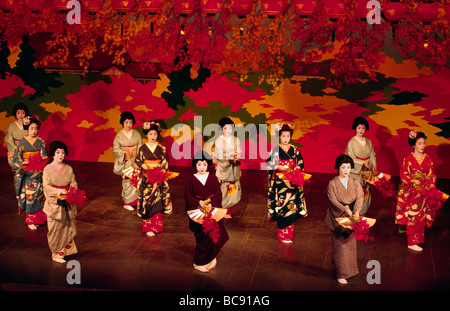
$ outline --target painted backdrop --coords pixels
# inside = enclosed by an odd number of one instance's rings
[[[6,157],[5,135],[8,125],[16,119],[10,114],[16,102],[26,102],[32,114],[38,115],[43,122],[39,135],[49,143],[54,140],[64,140],[70,148],[69,160],[86,161],[113,162],[112,143],[115,135],[122,128],[119,123],[120,113],[127,110],[135,115],[139,132],[143,120],[158,119],[163,124],[162,141],[172,154],[170,165],[190,165],[190,156],[206,142],[205,148],[209,150],[213,133],[204,133],[204,127],[209,124],[216,124],[221,117],[229,115],[240,128],[248,130],[247,137],[242,143],[245,151],[243,167],[249,169],[260,169],[265,156],[264,147],[270,148],[270,133],[264,130],[252,131],[249,125],[267,125],[285,122],[295,125],[293,142],[300,147],[305,160],[305,171],[331,173],[336,155],[344,152],[347,142],[355,134],[351,127],[353,117],[361,115],[368,119],[371,129],[365,134],[374,144],[380,170],[398,176],[401,160],[412,150],[407,143],[409,130],[423,130],[428,137],[426,152],[433,158],[439,178],[450,178],[449,156],[450,152],[450,104],[450,68],[436,73],[426,68],[418,69],[415,64],[407,61],[398,62],[388,56],[376,80],[344,87],[339,90],[327,88],[323,79],[310,77],[297,78],[293,76],[285,79],[281,88],[275,90],[267,85],[259,85],[257,76],[248,76],[244,81],[232,75],[213,76],[206,70],[187,67],[180,71],[161,76],[156,80],[144,83],[123,72],[119,75],[90,74],[86,75],[48,73],[41,69],[35,69],[25,55],[31,52],[23,48],[12,63],[10,54],[0,56],[0,156]],[[2,165],[8,165],[5,158]]]

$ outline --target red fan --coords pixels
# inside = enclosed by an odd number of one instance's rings
[[[80,189],[74,187],[70,187],[70,188],[67,194],[66,195],[66,201],[71,205],[83,206],[86,204],[87,200],[86,194],[84,190],[80,190]]]
[[[35,154],[28,159],[28,164],[22,166],[23,169],[27,171],[36,172],[42,172],[47,164],[47,162],[45,159],[44,160],[40,154]]]

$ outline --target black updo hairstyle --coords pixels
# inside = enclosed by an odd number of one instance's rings
[[[29,115],[29,111],[27,106],[23,103],[20,102],[20,103],[15,104],[12,111],[13,116],[16,116],[17,111],[20,110],[24,110],[25,114],[25,116],[27,116]]]
[[[290,132],[291,137],[292,136],[294,132],[294,130],[291,126],[287,124],[283,124],[281,128],[278,131],[277,129],[277,134],[280,135],[281,135],[281,133],[285,131]]]
[[[60,141],[54,141],[50,143],[48,151],[48,156],[53,158],[57,149],[63,149],[65,153],[65,155],[68,155],[68,150],[67,146],[64,142]]]
[[[354,167],[354,163],[353,159],[349,156],[345,154],[340,154],[342,155],[338,155],[335,161],[335,163],[334,167],[338,172],[339,174],[339,168],[340,168],[342,164],[347,164],[347,163],[351,164],[351,165],[352,170]]]
[[[352,127],[353,131],[354,129],[355,131],[359,124],[360,125],[364,125],[366,130],[368,131],[369,129],[369,124],[368,122],[364,117],[360,116],[353,119]]]
[[[31,117],[30,119],[30,123],[27,125],[24,124],[23,127],[25,130],[28,130],[29,126],[34,123],[37,124],[38,128],[39,129],[40,129],[41,123],[36,117]]]
[[[235,125],[233,121],[228,117],[223,117],[223,118],[219,120],[219,125],[222,130],[224,126],[229,124],[233,126]]]
[[[416,143],[419,138],[424,138],[425,140],[427,139],[426,135],[422,132],[417,132],[417,133],[415,138],[408,137],[408,142],[409,146],[414,147]]]
[[[153,130],[157,131],[158,135],[162,132],[160,131],[162,131],[160,127],[157,123],[153,122],[152,124],[151,122],[150,128],[146,129],[143,129],[144,136],[145,135],[146,135],[152,130]]]
[[[192,160],[192,167],[196,168],[197,162],[202,161],[206,161],[208,165],[208,166],[212,166],[212,163],[211,156],[204,151],[198,151],[194,156]]]
[[[129,119],[132,120],[133,124],[133,126],[136,122],[135,123],[135,118],[133,114],[131,112],[127,111],[126,111],[122,113],[121,112],[120,123],[123,127],[125,120]]]

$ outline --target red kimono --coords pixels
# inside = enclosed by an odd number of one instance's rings
[[[216,244],[209,235],[204,232],[202,225],[189,218],[189,226],[196,239],[196,245],[194,257],[194,263],[199,266],[205,265],[211,262],[218,254],[229,238],[228,234],[225,228],[222,220],[218,221],[219,231],[219,237]],[[211,203],[212,207],[222,208],[222,194],[217,177],[210,173],[209,174],[204,185],[200,181],[195,175],[192,175],[187,182],[185,193],[186,207],[185,211],[198,209],[200,200],[211,198]]]
[[[424,235],[425,227],[431,227],[435,218],[435,211],[428,203],[425,198],[425,194],[433,188],[435,188],[436,182],[436,177],[433,166],[433,162],[429,156],[425,154],[420,164],[413,154],[409,154],[404,160],[400,174],[401,182],[398,194],[398,200],[396,208],[395,223],[401,225],[406,226],[406,230],[408,245],[422,244],[424,241]],[[420,181],[420,185],[413,184],[412,179],[416,179]]]

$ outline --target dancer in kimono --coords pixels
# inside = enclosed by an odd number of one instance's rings
[[[369,130],[369,125],[367,120],[363,117],[356,117],[353,121],[352,128],[355,132],[355,136],[350,139],[347,145],[345,153],[353,159],[354,167],[351,171],[351,177],[359,181],[364,191],[364,200],[363,207],[361,211],[362,215],[366,214],[371,204],[371,199],[370,184],[364,180],[363,175],[367,176],[369,179],[371,175],[377,175],[377,165],[376,154],[372,143],[370,139],[364,137],[365,132]]]
[[[413,148],[413,152],[408,155],[404,158],[400,174],[401,183],[399,189],[395,217],[395,223],[400,226],[399,231],[405,234],[405,226],[406,228],[407,244],[409,249],[420,252],[424,249],[418,245],[424,243],[424,233],[426,227],[431,227],[435,218],[435,211],[425,197],[426,193],[436,188],[436,177],[432,160],[424,151],[427,138],[423,132],[419,132],[411,131],[408,140],[409,145]]]
[[[303,188],[292,184],[287,180],[282,180],[276,173],[291,171],[299,168],[303,173],[304,167],[303,158],[299,149],[295,147],[290,143],[293,132],[293,128],[284,123],[277,131],[279,136],[280,142],[271,152],[269,157],[266,162],[266,166],[268,171],[268,219],[277,221],[278,233],[278,238],[281,242],[288,243],[292,243],[294,232],[294,224],[296,220],[307,216],[307,212],[306,203],[304,197]]]
[[[139,132],[132,127],[135,125],[135,117],[131,112],[127,111],[121,114],[120,123],[123,127],[123,129],[117,133],[114,139],[112,150],[115,156],[115,159],[113,171],[116,175],[122,176],[122,192],[123,208],[132,211],[137,206],[138,198],[137,190],[131,182],[130,178],[126,178],[123,171],[129,168],[136,168],[135,161],[137,151],[142,144],[142,138]]]
[[[234,212],[234,206],[240,201],[242,193],[240,180],[241,174],[240,163],[239,159],[242,151],[239,138],[233,135],[234,123],[230,118],[225,117],[219,120],[219,125],[222,131],[222,135],[217,138],[214,145],[214,160],[216,167],[216,175],[221,185],[222,195],[222,207],[228,209],[229,209],[227,218]]]
[[[36,230],[38,226],[46,223],[46,216],[42,209],[43,209],[45,197],[43,193],[42,178],[42,171],[30,169],[29,162],[33,156],[40,155],[42,159],[47,158],[47,152],[44,140],[37,135],[41,124],[37,117],[24,118],[24,126],[28,134],[19,143],[13,155],[13,161],[18,175],[16,181],[16,195],[18,202],[19,212],[26,212],[26,223],[31,230]]]
[[[64,158],[68,155],[68,150],[66,145],[60,141],[54,141],[49,146],[49,164],[44,168],[43,175],[43,188],[46,199],[43,210],[47,216],[48,233],[47,234],[48,244],[52,254],[52,260],[61,263],[65,262],[64,257],[77,253],[77,248],[73,239],[77,233],[76,224],[76,220],[77,210],[76,206],[71,206],[65,201],[66,195],[70,187],[78,187],[72,167],[64,162]]]
[[[23,126],[23,120],[29,115],[29,111],[27,107],[24,103],[17,103],[14,107],[12,113],[17,119],[9,125],[5,137],[5,141],[7,148],[7,156],[8,162],[12,169],[16,179],[16,167],[13,162],[13,156],[18,144],[24,137],[28,135],[27,131]]]
[[[172,213],[172,203],[169,191],[169,184],[165,181],[159,184],[151,182],[151,169],[157,167],[168,172],[169,164],[169,160],[167,151],[165,147],[158,143],[157,139],[161,131],[160,125],[155,122],[145,122],[143,126],[143,132],[147,137],[148,141],[139,148],[135,161],[136,164],[140,170],[140,177],[138,183],[138,215],[143,218],[142,229],[148,236],[154,236],[159,232],[163,232],[162,212],[168,214]]]
[[[347,284],[347,279],[359,273],[357,262],[357,242],[354,238],[354,232],[341,226],[335,218],[347,216],[356,218],[360,216],[364,198],[363,190],[360,183],[350,176],[351,169],[355,167],[352,159],[349,155],[342,154],[337,157],[335,163],[335,168],[339,174],[328,183],[327,191],[327,195],[330,205],[325,218],[325,223],[331,231],[332,241],[332,261],[336,278],[340,284]]]
[[[211,160],[205,156],[202,151],[201,155],[195,156],[192,162],[192,166],[194,167],[196,172],[187,181],[185,192],[186,207],[185,211],[190,215],[189,220],[189,228],[194,234],[196,240],[196,244],[193,267],[197,270],[203,272],[207,272],[216,267],[217,261],[217,256],[229,238],[228,234],[223,223],[223,219],[217,219],[226,215],[226,210],[221,208],[222,194],[219,183],[216,176],[212,173],[208,172],[208,166],[212,165]],[[203,225],[204,217],[208,212],[214,213],[218,218],[212,220],[217,226],[216,241],[206,231]],[[200,221],[195,219],[202,217]],[[195,213],[200,214],[198,218]],[[217,215],[222,212],[221,216]]]

